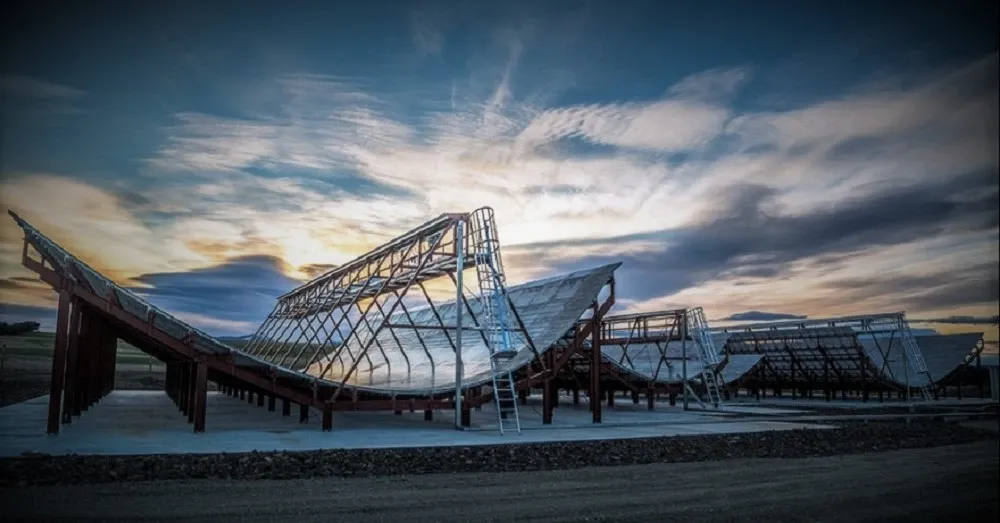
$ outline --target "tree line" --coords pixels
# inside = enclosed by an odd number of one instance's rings
[[[40,322],[27,321],[25,322],[15,322],[17,323],[0,322],[0,335],[20,335],[38,331],[40,327]]]

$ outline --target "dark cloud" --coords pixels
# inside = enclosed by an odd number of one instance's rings
[[[969,280],[957,282],[926,291],[902,296],[899,301],[908,309],[917,310],[925,310],[942,309],[968,305],[991,304],[995,305],[1000,303],[1000,280],[995,279],[984,281]]]
[[[990,317],[956,316],[951,316],[946,318],[910,319],[910,323],[932,323],[958,325],[996,325],[998,321],[997,316]]]
[[[857,161],[859,158],[874,157],[886,147],[890,140],[886,137],[872,136],[861,136],[847,139],[836,144],[827,151],[825,156],[828,161],[835,162],[841,160]]]
[[[976,304],[1000,303],[1000,270],[996,263],[988,262],[962,268],[917,275],[894,275],[882,277],[872,277],[841,279],[826,283],[823,287],[848,297],[860,298],[877,296],[896,301],[903,309],[922,310],[929,310]]]
[[[12,291],[16,291],[25,290],[31,288],[32,286],[26,282],[22,282],[18,281],[13,278],[8,278],[4,279],[0,279],[0,290]]]
[[[741,267],[731,271],[724,276],[730,279],[742,278],[749,279],[771,279],[779,277],[782,273],[782,268],[775,266],[755,266],[751,267]]]
[[[757,311],[746,311],[748,312],[736,313],[731,315],[714,321],[768,321],[791,320],[805,320],[809,316],[780,313],[776,313]]]
[[[52,300],[55,294],[49,286],[36,278],[16,276],[0,279],[0,292],[4,295],[9,295],[9,299],[18,296],[23,299],[29,296],[33,296],[39,299],[46,300]]]
[[[5,303],[0,302],[0,320],[5,322],[14,323],[26,321],[38,321],[41,325],[39,330],[46,331],[54,331],[56,322],[57,309],[54,308]]]
[[[899,245],[942,235],[995,230],[999,224],[997,171],[970,173],[949,179],[902,187],[872,188],[851,198],[800,214],[785,214],[775,211],[776,189],[760,185],[737,185],[722,193],[700,223],[688,227],[602,240],[582,240],[565,244],[534,244],[509,249],[515,260],[542,264],[554,270],[568,270],[613,261],[624,261],[619,273],[619,294],[638,300],[668,295],[711,281],[774,276],[789,270],[796,263],[837,265],[849,258],[876,249]],[[602,247],[614,254],[622,243],[636,240],[663,241],[664,249],[636,254],[606,255],[566,261],[565,254],[577,246]],[[996,295],[996,286],[983,286],[994,279],[979,280],[981,288],[976,295],[963,295],[958,291],[945,292],[947,286],[912,300],[912,306],[929,307],[937,300],[953,305],[980,301]],[[902,283],[926,288],[931,282],[916,280]],[[857,288],[866,288],[868,282],[855,282]]]
[[[298,285],[298,281],[286,276],[281,272],[282,262],[279,258],[268,256],[246,256],[233,259],[213,267],[186,272],[148,274],[135,278],[136,282],[147,285],[152,288],[136,286],[132,289],[154,304],[174,313],[192,313],[211,317],[220,320],[258,323],[264,319],[273,307],[277,297]],[[247,334],[243,332],[227,332],[227,334]]]

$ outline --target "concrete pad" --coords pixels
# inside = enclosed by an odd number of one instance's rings
[[[763,398],[759,401],[751,398],[740,398],[726,403],[727,410],[744,406],[787,408],[823,408],[853,410],[876,409],[892,407],[905,407],[911,405],[918,407],[922,406],[948,408],[986,406],[997,402],[987,398],[967,398],[961,399],[947,398],[931,401],[915,400],[911,402],[900,400],[887,400],[880,403],[875,396],[865,402],[858,398],[851,398],[844,400],[836,398],[828,402],[824,399],[792,398],[770,398]]]
[[[115,391],[70,424],[63,425],[59,435],[45,435],[47,395],[0,409],[0,456],[15,456],[23,453],[128,455],[132,454],[245,452],[254,451],[473,445],[554,441],[586,440],[751,432],[805,428],[829,428],[821,425],[753,420],[720,420],[695,412],[685,412],[679,408],[651,411],[628,408],[604,408],[604,424],[593,425],[585,403],[556,408],[553,425],[541,425],[540,404],[521,406],[523,433],[499,434],[490,406],[473,413],[473,429],[461,431],[455,429],[453,411],[436,411],[432,422],[424,421],[422,411],[395,416],[392,412],[347,412],[334,414],[334,431],[321,432],[319,412],[314,410],[307,425],[298,423],[298,407],[293,407],[291,416],[283,417],[279,400],[276,413],[218,393],[208,393],[206,433],[195,434],[191,425],[164,393],[155,391]]]

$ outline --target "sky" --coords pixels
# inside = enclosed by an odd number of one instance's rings
[[[996,2],[843,2],[471,1],[260,2],[32,2],[2,20],[0,207],[12,209],[101,271],[196,326],[217,334],[250,334],[270,310],[275,297],[322,271],[350,259],[443,212],[464,212],[485,205],[495,208],[509,281],[520,282],[617,261],[617,311],[703,306],[710,319],[770,319],[904,311],[912,319],[973,318],[947,323],[988,331],[976,320],[998,312],[998,15]],[[20,265],[21,231],[5,216],[0,219],[0,311],[6,320],[54,321],[55,294]]]

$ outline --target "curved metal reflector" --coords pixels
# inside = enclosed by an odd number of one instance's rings
[[[389,361],[388,365],[380,358],[372,358],[373,365],[361,367],[353,373],[346,385],[365,391],[390,394],[411,393],[428,393],[451,390],[455,387],[455,353],[452,345],[454,330],[442,330],[430,307],[409,310],[409,319],[402,313],[394,313],[389,319],[389,324],[411,323],[428,328],[418,330],[401,326],[383,330],[378,334],[377,344],[383,348]],[[508,287],[507,292],[523,322],[539,354],[543,354],[564,335],[592,304],[621,263],[615,263],[582,271]],[[464,330],[462,345],[463,373],[463,388],[483,385],[491,379],[489,351],[477,330]],[[535,356],[523,337],[514,332],[513,345],[519,352],[509,363],[511,369],[518,369],[528,364]],[[443,325],[456,326],[456,301],[450,301],[435,306]],[[339,383],[351,365],[346,357],[344,362],[333,361],[326,378]],[[465,310],[464,328],[475,327],[470,316],[482,318],[482,305],[479,298],[468,299],[472,315]],[[330,361],[326,357],[300,372],[317,376]],[[351,354],[358,354],[367,340],[358,340],[355,336],[346,345]]]

